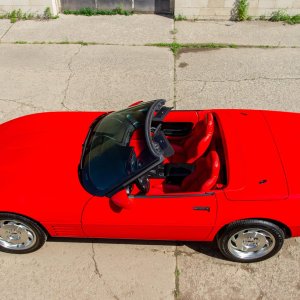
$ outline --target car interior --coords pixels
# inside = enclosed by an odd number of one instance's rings
[[[226,176],[224,152],[220,130],[216,118],[212,112],[208,111],[170,111],[161,123],[154,120],[151,125],[151,131],[155,134],[159,128],[167,139],[173,150],[169,153],[169,157],[164,157],[164,161],[146,174],[136,180],[134,185],[130,187],[130,194],[135,195],[153,195],[181,193],[203,193],[218,189],[222,189],[226,184]],[[139,145],[139,135],[142,131],[136,131],[131,138],[130,145],[138,152],[143,151]]]

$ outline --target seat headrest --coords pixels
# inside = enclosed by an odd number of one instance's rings
[[[210,135],[212,136],[214,132],[214,118],[212,113],[210,112],[211,113],[207,113],[205,118],[206,120],[206,136]]]
[[[212,189],[216,184],[219,176],[220,170],[220,161],[218,153],[214,150],[212,150],[207,154],[206,158],[205,156],[207,166],[209,166],[210,172],[209,179],[205,181],[205,182],[202,186],[201,190],[204,191],[208,191]]]

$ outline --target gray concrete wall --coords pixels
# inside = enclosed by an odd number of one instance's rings
[[[1,0],[0,3],[0,14],[2,13],[9,12],[13,10],[20,9],[24,12],[28,12],[40,14],[43,13],[46,8],[49,7],[54,15],[58,14],[59,10],[59,4],[60,0],[8,0]]]
[[[181,15],[185,16],[189,19],[220,19],[227,20],[231,18],[233,9],[235,4],[238,0],[175,0],[175,15]],[[258,17],[262,15],[269,16],[275,11],[281,9],[285,9],[291,15],[300,13],[300,0],[249,0],[249,15],[254,17]]]

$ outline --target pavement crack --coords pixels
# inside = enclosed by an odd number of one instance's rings
[[[6,99],[0,98],[0,101],[8,103],[13,103],[23,106],[29,107],[35,109],[43,109],[43,107],[36,106],[32,104],[28,103],[21,102],[21,99]]]
[[[13,22],[9,27],[0,38],[0,42],[1,44],[2,40],[10,30],[13,26],[14,24]]]
[[[245,271],[246,271],[247,277],[257,286],[259,293],[258,298],[257,296],[256,300],[260,300],[264,299],[268,300],[270,299],[266,293],[260,285],[258,281],[257,281],[253,275],[255,272],[250,266],[244,265],[243,265],[241,269]]]
[[[103,285],[106,287],[106,290],[110,295],[113,299],[118,300],[119,300],[119,297],[116,295],[114,293],[110,287],[103,278],[103,276],[100,272],[99,269],[98,264],[95,258],[95,254],[94,243],[92,243],[92,259],[94,266],[94,272],[100,280],[102,280]]]
[[[174,110],[176,110],[177,96],[177,84],[176,86],[177,80],[177,69],[176,65],[177,59],[177,57],[174,52],[173,55],[173,104]],[[173,22],[173,31],[172,29],[173,35],[173,43],[176,43],[176,34],[177,32],[176,27],[176,23],[174,19]]]
[[[197,81],[202,82],[206,83],[204,84],[211,83],[217,83],[236,82],[241,82],[248,81],[265,80],[269,80],[273,81],[280,80],[278,81],[291,80],[300,80],[300,77],[284,77],[280,78],[276,77],[266,77],[260,76],[262,77],[248,78],[240,79],[234,80],[236,79],[220,80],[204,80],[190,79],[186,79],[178,80],[176,81],[180,81],[185,82],[183,81],[189,82],[187,81],[193,82]]]
[[[66,104],[67,95],[69,90],[70,84],[71,79],[72,79],[75,74],[75,72],[76,71],[72,70],[72,64],[75,57],[80,53],[82,46],[81,44],[78,49],[71,57],[67,65],[69,71],[69,75],[66,82],[66,87],[63,91],[63,99],[61,103],[62,106],[66,109],[70,111],[71,110]]]
[[[174,252],[175,260],[175,269],[174,273],[175,277],[175,281],[174,298],[175,300],[179,298],[180,294],[179,282],[180,278],[180,272],[178,266],[178,257],[179,253],[178,246],[177,244]]]
[[[203,92],[206,87],[207,83],[205,80],[203,83],[203,85],[199,93],[200,94]]]
[[[95,258],[95,252],[94,245],[92,242],[92,259],[94,263],[94,272],[99,278],[100,280],[102,277],[102,275],[99,270],[97,262]]]

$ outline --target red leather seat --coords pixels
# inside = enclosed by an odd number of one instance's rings
[[[206,192],[214,188],[217,183],[220,171],[220,161],[218,153],[214,150],[211,150],[206,156],[198,159],[195,164],[195,168],[194,172],[187,176],[182,182],[180,186],[179,185],[163,184],[164,192],[168,193],[179,192]]]
[[[214,119],[212,113],[207,113],[204,118],[204,120],[197,123],[193,129],[190,135],[184,142],[182,145],[172,144],[173,149],[174,147],[175,154],[169,158],[169,162],[174,163],[194,163],[197,159],[203,155],[208,148],[211,142],[214,131]]]

